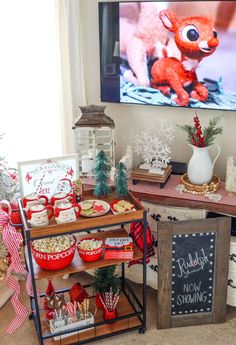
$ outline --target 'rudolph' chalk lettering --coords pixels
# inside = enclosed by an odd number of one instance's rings
[[[201,253],[199,256],[198,252],[195,252],[193,257],[193,255],[189,253],[187,257],[188,257],[188,259],[182,258],[177,259],[176,261],[178,265],[179,270],[178,277],[181,277],[188,278],[189,275],[195,272],[202,270],[204,270],[205,265],[209,262],[208,258],[205,254],[205,253],[204,249],[201,249]]]

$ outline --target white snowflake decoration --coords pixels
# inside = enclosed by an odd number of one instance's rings
[[[171,153],[169,144],[174,140],[174,129],[172,125],[167,119],[161,119],[157,121],[157,123],[152,129],[141,131],[141,133],[136,135],[134,139],[134,149],[137,154],[142,156],[142,159],[144,163],[139,167],[145,169],[149,169],[149,172],[154,173],[163,174],[166,167],[170,160],[170,153]]]

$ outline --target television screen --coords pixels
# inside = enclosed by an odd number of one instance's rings
[[[101,100],[105,102],[115,102],[198,108],[226,110],[236,110],[236,1],[153,1],[151,2],[105,2],[99,3],[99,13]]]

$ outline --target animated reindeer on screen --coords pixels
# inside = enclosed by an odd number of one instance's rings
[[[181,106],[187,106],[191,97],[203,102],[208,99],[208,90],[203,84],[198,81],[196,73],[196,69],[199,63],[203,58],[211,55],[215,50],[219,43],[216,32],[213,27],[213,23],[208,19],[204,17],[190,17],[178,20],[175,14],[170,10],[164,10],[160,12],[160,18],[164,26],[170,31],[174,33],[175,42],[181,53],[181,61],[173,57],[165,57],[158,60],[153,64],[151,72],[152,76],[151,86],[158,89],[165,95],[170,95],[170,90],[173,89],[177,96],[175,100],[176,103]],[[189,95],[184,87],[192,85],[193,89]]]

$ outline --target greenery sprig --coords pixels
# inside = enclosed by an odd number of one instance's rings
[[[222,126],[218,126],[218,124],[222,116],[218,116],[213,119],[210,120],[208,126],[202,129],[202,128],[198,117],[196,113],[194,119],[194,124],[193,126],[187,125],[178,125],[178,127],[186,132],[188,136],[187,139],[188,143],[197,147],[204,147],[212,145],[217,135],[222,134],[223,130]]]
[[[115,274],[116,265],[110,265],[112,266],[103,267],[95,269],[92,285],[96,292],[102,293],[111,291],[110,290],[111,287],[114,294],[115,293],[120,289],[120,279],[117,274]]]

